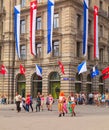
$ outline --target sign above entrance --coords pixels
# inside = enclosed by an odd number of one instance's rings
[[[70,80],[74,81],[74,78],[69,78],[65,77],[65,78],[62,79],[65,80]]]

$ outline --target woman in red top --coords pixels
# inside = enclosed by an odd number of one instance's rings
[[[26,103],[26,111],[30,112],[29,111],[30,99],[30,95],[28,94],[25,101]]]

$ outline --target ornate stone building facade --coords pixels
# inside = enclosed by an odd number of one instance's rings
[[[27,93],[31,93],[34,98],[38,91],[46,95],[48,93],[52,93],[54,98],[58,98],[59,91],[62,90],[68,95],[70,91],[79,92],[88,92],[86,93],[97,91],[103,92],[104,90],[109,88],[108,83],[108,78],[103,82],[102,77],[101,71],[109,65],[109,0],[89,0],[89,21],[88,28],[89,26],[88,39],[88,48],[87,57],[84,58],[82,54],[83,29],[83,0],[55,0],[54,20],[53,29],[53,50],[51,54],[47,54],[47,0],[38,0],[38,8],[36,22],[36,50],[37,54],[35,57],[30,54],[30,28],[29,30],[30,24],[30,0],[8,0],[8,2],[5,0],[0,0],[0,65],[4,64],[9,72],[5,75],[0,75],[0,95],[7,94],[8,102],[12,102],[14,98],[16,90],[24,97]],[[21,59],[18,59],[15,48],[14,31],[14,14],[13,12],[14,6],[20,4],[21,4],[21,17],[20,26],[21,30],[20,35],[20,43]],[[94,40],[93,35],[93,26],[94,22],[93,19],[94,5],[97,5],[99,8],[99,53],[100,59],[96,61],[93,57]],[[87,65],[88,71],[79,75],[78,76],[77,67],[83,60],[87,60]],[[91,69],[96,63],[100,72],[99,76],[95,77],[96,78],[91,79],[90,72]],[[35,66],[36,64],[40,65],[43,69],[42,78],[38,77],[35,72]],[[58,59],[63,63],[65,70],[65,76],[61,72],[58,63]],[[19,65],[22,64],[26,69],[25,75],[21,75],[19,72]]]

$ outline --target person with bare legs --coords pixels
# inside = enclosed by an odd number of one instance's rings
[[[72,114],[71,116],[76,116],[75,109],[76,104],[75,101],[74,95],[75,94],[71,93],[71,102]]]
[[[61,117],[63,113],[63,116],[65,116],[64,109],[63,110],[64,101],[63,103],[64,99],[63,101],[65,94],[64,96],[64,92],[61,91],[59,95],[58,104],[59,117]]]

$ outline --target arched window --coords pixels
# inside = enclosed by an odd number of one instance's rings
[[[87,93],[91,93],[92,91],[92,84],[91,75],[89,74],[88,73],[87,78],[86,91]]]
[[[17,82],[17,86],[16,91],[23,97],[25,97],[26,86],[26,82],[25,75],[19,74],[18,73],[16,80],[17,80],[16,84]]]
[[[101,94],[104,93],[104,83],[102,77],[103,76],[100,76],[99,81],[99,91]]]
[[[76,93],[80,93],[82,89],[82,81],[83,79],[82,74],[78,74],[77,72],[76,76],[75,87],[75,91]]]
[[[50,72],[49,79],[49,83],[48,92],[51,93],[54,98],[58,98],[59,97],[60,87],[60,76],[58,72],[52,72],[51,74]]]
[[[38,76],[35,72],[32,76],[32,81],[31,94],[34,99],[36,97],[38,92],[42,93],[42,77]]]

